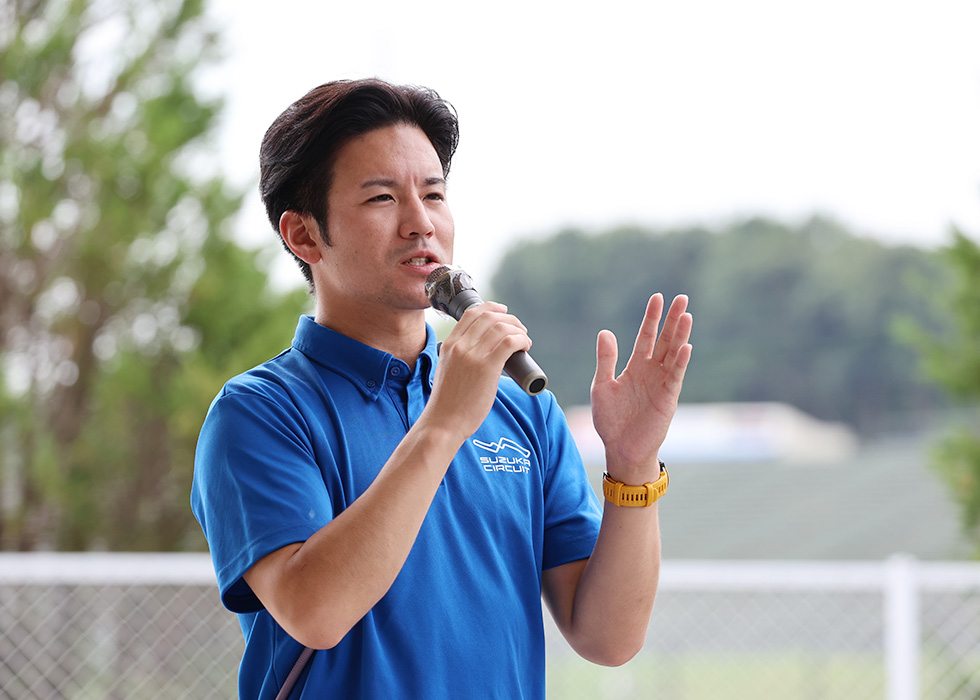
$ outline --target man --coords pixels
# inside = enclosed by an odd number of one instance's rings
[[[328,83],[308,93],[278,117],[263,140],[261,189],[270,219],[311,285],[316,315],[301,319],[291,349],[229,382],[212,404],[199,439],[191,504],[209,542],[223,603],[239,615],[247,645],[239,674],[241,698],[273,698],[305,645],[316,650],[291,698],[544,698],[542,595],[563,634],[579,654],[600,664],[620,665],[636,654],[644,640],[658,580],[660,549],[654,487],[635,489],[649,507],[635,507],[617,495],[630,486],[667,483],[657,454],[672,418],[690,355],[691,320],[684,296],[674,300],[658,339],[663,297],[651,297],[627,368],[616,378],[617,341],[607,330],[599,334],[592,397],[595,426],[606,447],[608,479],[620,505],[606,504],[601,513],[560,410],[549,392],[529,397],[500,372],[509,356],[532,345],[524,326],[500,304],[488,303],[469,309],[438,349],[426,320],[425,280],[434,268],[452,261],[454,231],[445,183],[458,135],[454,112],[434,92],[368,80]]]

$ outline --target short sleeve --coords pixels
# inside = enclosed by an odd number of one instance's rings
[[[548,435],[548,467],[544,484],[544,531],[543,570],[591,556],[598,534],[601,521],[601,508],[595,493],[588,479],[585,468],[562,411],[553,398],[546,419],[546,427]]]
[[[253,612],[263,607],[241,576],[260,558],[289,544],[305,541],[333,518],[333,510],[321,470],[330,468],[315,459],[307,418],[287,399],[242,390],[230,392],[227,387],[212,404],[201,431],[197,447],[191,498],[192,509],[208,540],[223,604],[233,612]]]

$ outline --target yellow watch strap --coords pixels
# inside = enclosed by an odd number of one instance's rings
[[[603,493],[605,498],[614,505],[632,507],[648,507],[664,495],[669,484],[669,475],[665,465],[661,460],[660,464],[661,474],[656,482],[645,484],[641,486],[630,486],[611,478],[606,472],[603,476]]]

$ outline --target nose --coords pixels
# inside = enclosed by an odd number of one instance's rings
[[[400,233],[402,237],[409,238],[416,236],[429,237],[435,233],[434,226],[423,201],[416,198],[405,204],[406,208],[403,215],[400,227]]]

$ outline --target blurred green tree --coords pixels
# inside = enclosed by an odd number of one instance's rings
[[[201,98],[194,76],[218,59],[218,41],[199,0],[0,0],[0,548],[159,550],[202,548],[204,541],[187,505],[195,442],[206,408],[224,379],[276,353],[288,340],[297,316],[308,302],[305,290],[273,292],[261,267],[261,251],[247,250],[232,240],[230,222],[240,206],[241,193],[230,191],[214,168],[212,134],[221,100]]]
[[[948,271],[948,283],[938,290],[932,289],[929,298],[934,305],[935,315],[941,322],[924,323],[906,320],[901,329],[904,337],[921,352],[924,373],[952,396],[969,405],[971,418],[940,441],[933,451],[933,465],[949,487],[953,497],[960,506],[964,530],[980,552],[980,416],[976,413],[980,402],[980,245],[955,229],[952,243],[942,250],[942,259]]]
[[[712,230],[696,228],[659,232],[628,227],[592,235],[568,229],[547,240],[525,243],[511,250],[502,260],[491,286],[532,331],[535,357],[548,372],[551,385],[564,403],[586,403],[595,362],[592,339],[600,328],[610,328],[620,340],[622,361],[628,356],[647,297],[657,290],[669,300],[678,293],[688,293],[695,321],[692,366],[685,381],[683,401],[786,401],[823,419],[845,421],[865,432],[889,429],[896,413],[937,405],[940,393],[916,378],[914,351],[895,340],[891,326],[897,315],[926,316],[930,309],[908,284],[910,278],[936,280],[941,268],[933,253],[909,247],[890,247],[853,234],[832,220],[817,216],[795,227],[757,217]]]

